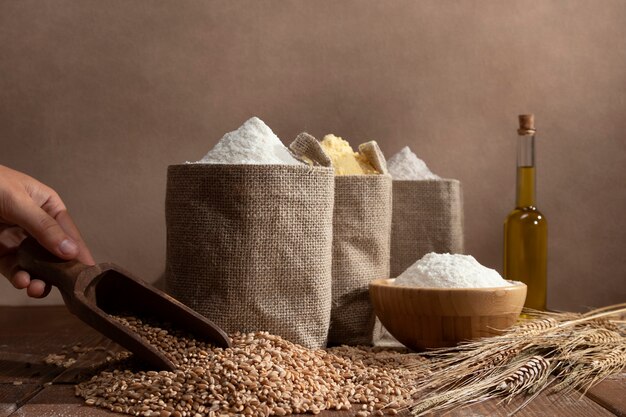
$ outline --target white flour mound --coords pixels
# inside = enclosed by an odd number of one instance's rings
[[[513,285],[502,278],[498,272],[482,265],[472,256],[456,254],[438,254],[433,252],[425,255],[395,279],[395,285],[416,287],[457,288],[478,288],[501,287]]]
[[[302,163],[293,157],[277,136],[273,132],[262,120],[256,117],[252,117],[236,130],[225,134],[217,144],[201,160],[191,163],[210,164],[274,164],[297,165]]]
[[[389,159],[388,159],[387,164],[389,172],[394,180],[437,180],[441,178],[430,171],[425,162],[417,157],[416,154],[411,151],[407,145],[403,149]]]

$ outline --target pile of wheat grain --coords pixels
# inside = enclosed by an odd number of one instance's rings
[[[310,350],[265,332],[232,335],[232,348],[224,349],[214,347],[157,324],[131,317],[115,317],[123,324],[129,327],[162,351],[178,368],[177,372],[133,371],[124,368],[103,372],[76,386],[76,394],[85,398],[86,404],[104,407],[117,412],[140,416],[177,417],[215,417],[223,415],[264,416],[274,415],[282,416],[294,413],[308,413],[317,414],[323,410],[353,410],[358,417],[392,415],[410,403],[410,382],[417,380],[428,372],[424,359],[417,355],[371,348],[343,347],[326,350]]]

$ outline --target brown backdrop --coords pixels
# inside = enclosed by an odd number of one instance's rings
[[[200,158],[224,132],[236,128],[251,115],[261,116],[286,143],[303,129],[320,136],[331,131],[359,143],[375,138],[389,157],[407,143],[440,175],[461,180],[464,188],[467,250],[484,264],[501,269],[502,221],[513,205],[516,115],[521,112],[536,112],[538,129],[539,205],[549,219],[549,306],[572,309],[625,301],[626,185],[626,5],[622,0],[504,1],[287,1],[69,1],[1,0],[0,5],[0,163],[26,172],[57,188],[71,209],[99,261],[114,261],[150,280],[156,279],[164,268],[164,196],[167,165]],[[28,300],[1,280],[0,303],[19,304]],[[57,294],[45,302],[61,302]]]

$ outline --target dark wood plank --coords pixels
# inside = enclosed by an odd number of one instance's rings
[[[67,312],[67,308],[60,306],[44,306],[42,307],[0,307],[0,352],[9,352],[45,356],[51,353],[58,353],[62,350],[70,348],[75,344],[83,342],[86,337],[88,338],[97,333]]]
[[[554,417],[614,417],[614,414],[610,412],[603,407],[588,398],[581,396],[578,392],[565,395],[559,394],[555,395],[541,394],[528,403],[516,416],[521,417],[543,417],[547,416]],[[514,401],[507,405],[495,400],[488,401],[483,403],[477,404],[445,414],[445,417],[491,416],[498,417],[506,417],[525,401],[520,399]]]
[[[78,322],[82,325],[76,318],[69,314],[64,306],[44,306],[38,307],[0,306],[0,334],[0,348],[4,345],[15,335],[36,334],[49,331],[53,333],[56,332],[71,331],[73,326]]]
[[[34,395],[37,391],[41,389],[38,384],[24,384],[20,385],[6,384],[0,384],[0,417],[7,417],[11,414],[24,402]]]
[[[45,388],[29,401],[12,414],[11,417],[58,417],[62,416],[73,417],[119,417],[123,415],[103,409],[89,406],[83,404],[82,399],[74,396],[74,385],[52,385]]]
[[[12,417],[43,417],[72,416],[81,417],[85,416],[104,417],[111,417],[120,415],[103,409],[84,405],[81,398],[75,397],[73,385],[53,385],[45,388],[13,414]],[[548,416],[555,417],[613,417],[612,413],[587,398],[573,395],[567,396],[540,396],[530,403],[520,412],[517,416],[538,417]],[[517,403],[504,407],[496,401],[491,401],[484,403],[478,404],[448,413],[430,414],[430,417],[469,417],[488,416],[503,417],[515,409]],[[333,411],[320,413],[318,417],[353,417],[355,412],[339,412]],[[408,417],[408,412],[402,414]]]
[[[70,314],[64,306],[49,306],[45,307],[0,307],[0,383],[11,383],[15,381],[20,381],[24,383],[42,383],[49,382],[66,372],[65,368],[45,363],[45,358],[50,354],[65,354],[70,358],[79,356],[71,350],[75,345],[86,346],[98,346],[104,338]]]
[[[108,366],[107,357],[112,355],[113,353],[123,351],[123,348],[104,336],[98,335],[94,335],[92,339],[83,343],[82,347],[86,349],[95,349],[81,354],[77,356],[77,360],[72,366],[65,370],[53,380],[53,384],[75,384],[89,379],[101,371]]]
[[[621,375],[612,376],[606,379],[588,391],[587,396],[616,415],[622,417],[626,417],[626,373],[622,373]]]
[[[45,364],[43,355],[34,355],[0,351],[0,384],[11,384],[15,382],[41,384],[51,381],[57,376],[62,373],[63,369],[53,365]]]

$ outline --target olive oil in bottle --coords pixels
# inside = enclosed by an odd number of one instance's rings
[[[535,194],[535,157],[534,152],[535,138],[534,115],[520,115],[517,144],[517,171],[516,204],[515,208],[508,216],[504,224],[504,277],[509,280],[521,281],[527,285],[528,290],[525,307],[541,310],[546,310],[547,280],[547,221],[545,217],[536,207]]]

